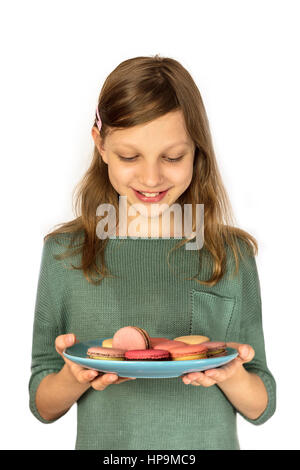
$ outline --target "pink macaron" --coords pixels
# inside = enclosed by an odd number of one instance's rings
[[[153,348],[158,344],[165,341],[167,341],[170,339],[163,337],[150,337],[151,345],[152,349]]]
[[[186,344],[180,341],[170,340],[164,340],[166,341],[158,342],[154,347],[154,349],[161,349],[169,351],[177,347],[183,346],[182,347],[186,345]]]
[[[189,345],[185,344],[182,346],[174,347],[170,349],[169,350],[173,361],[174,360],[185,360],[204,359],[208,356],[206,356],[207,351],[207,347],[205,347],[203,343],[201,344],[191,344]]]
[[[124,350],[145,349],[149,349],[151,345],[150,341],[150,337],[146,330],[135,326],[126,326],[116,331],[113,337],[112,344],[113,348],[126,349]]]

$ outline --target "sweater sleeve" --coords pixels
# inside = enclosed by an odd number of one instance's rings
[[[276,383],[272,374],[268,368],[266,360],[265,345],[262,320],[262,307],[260,285],[256,262],[254,256],[249,256],[244,264],[243,260],[240,265],[241,269],[241,309],[242,309],[240,338],[242,343],[251,345],[255,351],[255,355],[252,361],[244,364],[244,368],[249,372],[258,375],[265,385],[268,396],[268,401],[267,406],[263,413],[255,420],[248,418],[239,412],[246,420],[253,424],[258,425],[265,423],[274,414],[276,407]]]
[[[50,421],[44,419],[38,412],[35,399],[37,389],[42,379],[46,376],[51,373],[60,371],[64,363],[60,355],[56,352],[55,345],[55,339],[60,333],[57,323],[58,314],[61,308],[59,295],[62,280],[59,275],[55,272],[55,268],[58,263],[53,257],[52,251],[53,241],[49,239],[44,242],[40,267],[36,298],[33,327],[31,373],[29,384],[29,407],[34,416],[43,423],[50,423],[56,421],[56,419]]]

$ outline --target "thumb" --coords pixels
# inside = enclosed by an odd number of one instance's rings
[[[72,334],[67,334],[58,336],[55,341],[55,345],[56,351],[60,354],[62,354],[64,350],[68,347],[72,346],[75,343],[76,339],[75,335],[71,333]]]
[[[250,345],[246,344],[241,344],[238,349],[239,355],[243,363],[248,362],[249,362],[254,358],[255,354],[254,350]]]

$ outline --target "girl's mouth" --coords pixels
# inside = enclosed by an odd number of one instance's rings
[[[135,194],[141,201],[146,202],[158,202],[163,199],[163,198],[168,191],[168,189],[164,191],[153,193],[155,192],[149,193],[147,192],[143,193],[139,192],[141,191],[135,190],[133,187],[133,190]]]

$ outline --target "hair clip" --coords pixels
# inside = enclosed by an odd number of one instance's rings
[[[96,115],[97,117],[96,122],[99,132],[101,131],[102,123],[101,119],[99,115],[98,108],[98,107],[97,105],[96,111]]]

